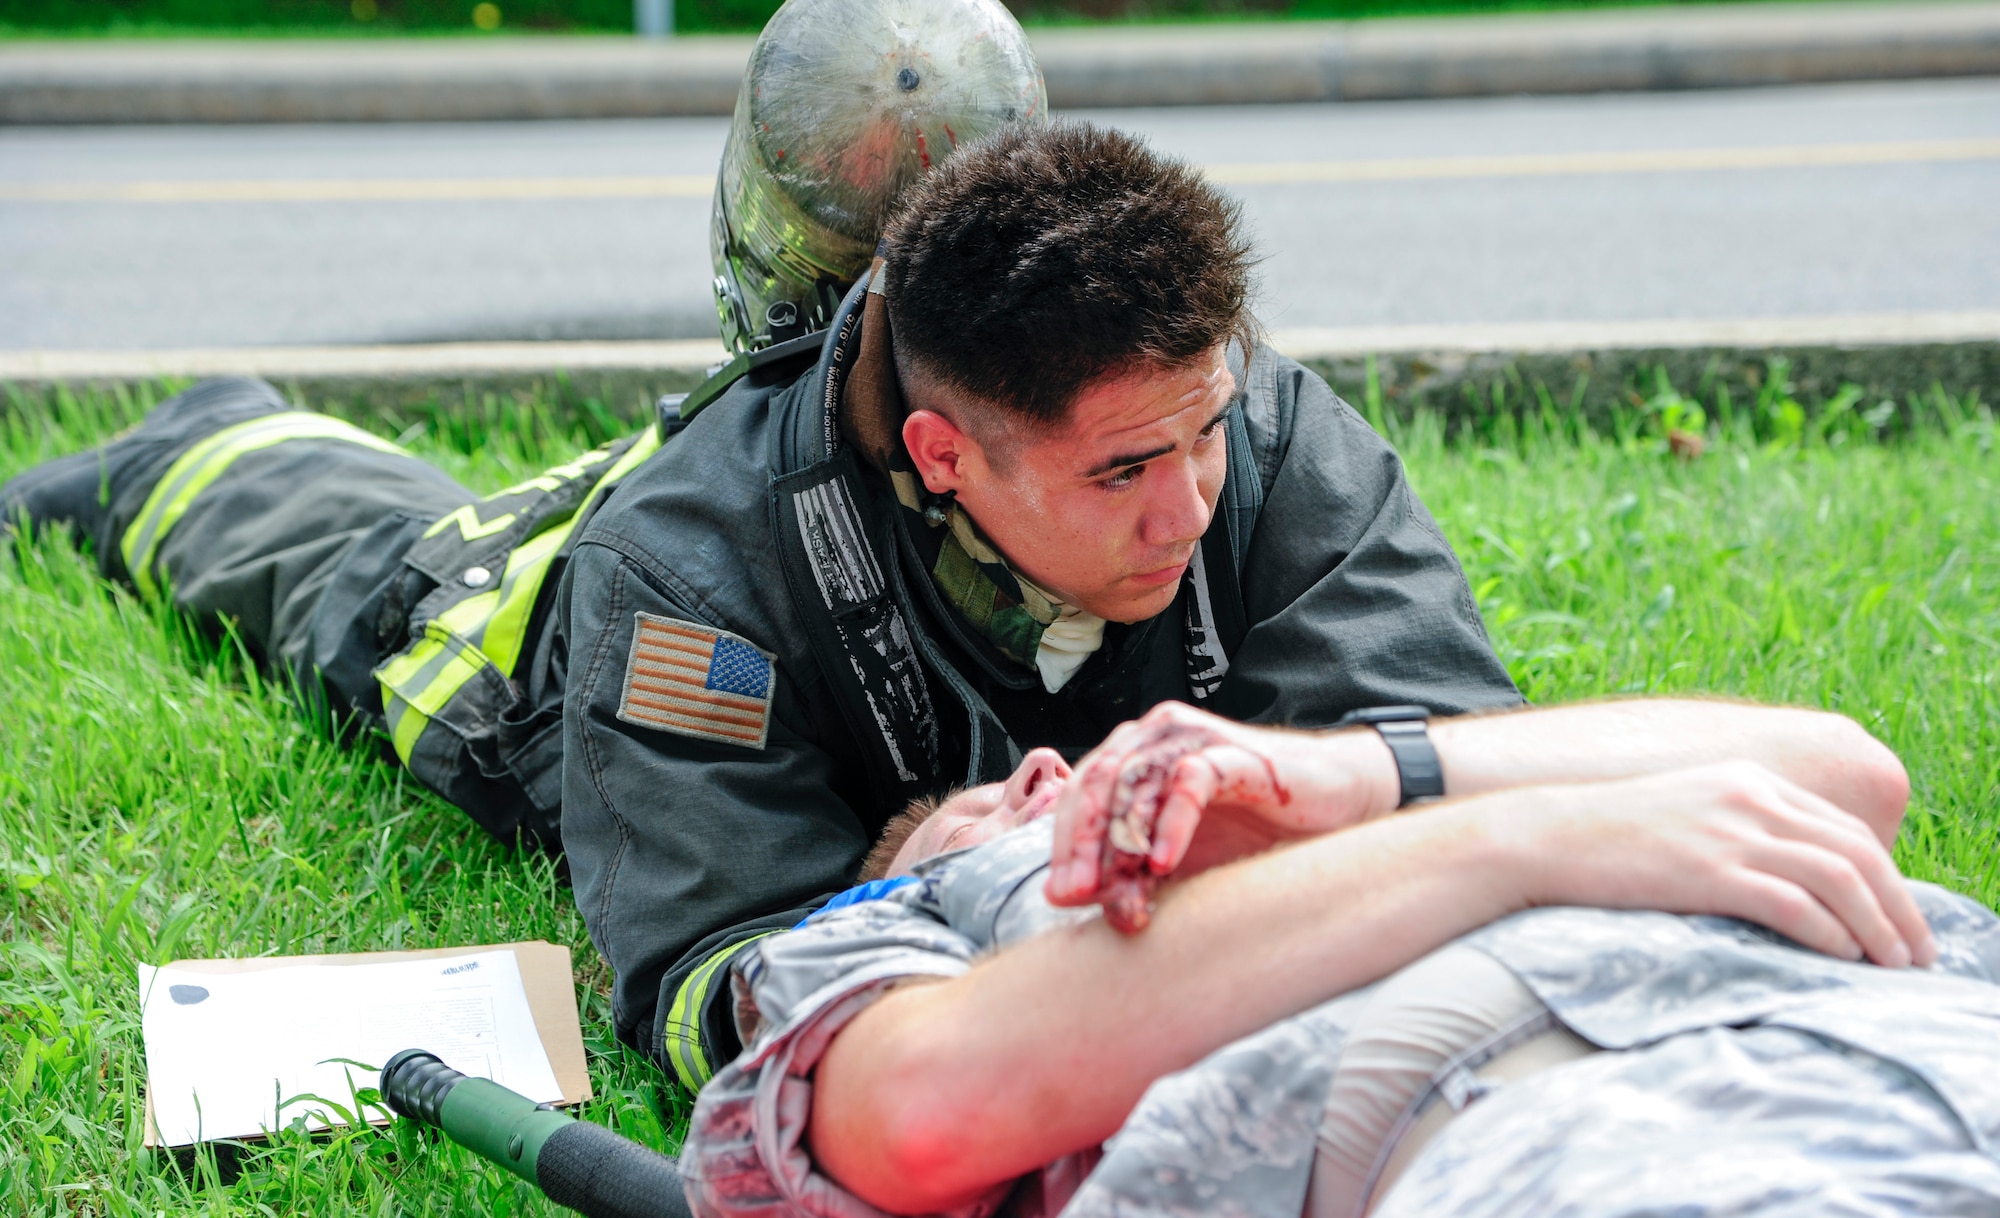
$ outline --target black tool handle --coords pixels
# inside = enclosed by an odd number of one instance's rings
[[[467,1076],[447,1066],[435,1055],[420,1049],[406,1049],[394,1055],[380,1072],[379,1091],[386,1105],[399,1115],[433,1127],[440,1126],[442,1104],[455,1085]]]
[[[675,1160],[594,1124],[579,1121],[552,1134],[542,1146],[537,1164],[538,1182],[551,1200],[594,1218],[692,1218]]]

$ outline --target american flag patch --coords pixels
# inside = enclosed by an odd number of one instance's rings
[[[760,749],[766,744],[776,674],[773,658],[741,637],[698,624],[639,611],[617,718],[639,726]]]

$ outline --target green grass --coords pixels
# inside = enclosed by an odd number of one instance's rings
[[[381,36],[472,33],[475,0],[0,0],[0,37]],[[1012,0],[1009,6],[1030,26],[1109,22],[1162,22],[1356,18],[1738,3],[1743,0]],[[501,31],[600,33],[630,32],[633,23],[631,0],[493,0],[502,13]],[[675,0],[676,30],[686,33],[755,33],[778,7],[778,0]]]
[[[683,1117],[685,1102],[646,1061],[612,1043],[603,967],[549,861],[494,845],[459,813],[365,752],[338,749],[307,730],[278,691],[245,667],[230,640],[208,638],[106,586],[63,544],[41,544],[0,563],[0,1214],[272,1213],[371,1214],[564,1213],[450,1145],[423,1146],[413,1129],[314,1140],[297,1134],[250,1153],[234,1186],[210,1190],[220,1165],[206,1158],[189,1173],[140,1149],[142,1057],[137,1022],[135,965],[139,960],[426,947],[543,938],[573,946],[596,1098],[583,1115],[664,1148]],[[472,485],[494,490],[594,441],[598,431],[579,425],[514,426],[481,447],[459,426],[390,427]],[[79,447],[142,413],[147,400],[99,396],[44,411],[0,408],[0,477],[53,452]]]
[[[245,1153],[233,1184],[210,1156],[185,1167],[140,1150],[141,1051],[134,965],[179,957],[404,948],[545,937],[573,947],[597,1099],[584,1115],[657,1145],[669,1145],[685,1103],[650,1066],[611,1044],[603,974],[563,886],[546,862],[494,846],[457,813],[371,758],[318,740],[231,647],[102,584],[66,545],[49,542],[0,560],[0,1215],[557,1213],[501,1173],[405,1128],[316,1139],[293,1133]],[[1462,553],[1501,652],[1527,694],[1542,701],[1625,692],[1708,692],[1831,706],[1860,720],[1901,752],[1913,771],[1916,798],[1898,855],[1910,873],[2000,901],[2000,695],[2000,471],[1990,410],[1948,395],[1858,412],[1853,399],[1805,411],[1782,392],[1782,371],[1763,400],[1728,409],[1712,400],[1708,454],[1686,463],[1665,453],[1666,426],[1699,427],[1695,406],[1666,387],[1595,434],[1551,410],[1490,417],[1449,437],[1437,416],[1377,419],[1405,451],[1415,482]],[[568,422],[544,407],[491,404],[474,419],[441,413],[375,423],[475,486],[491,489],[571,454],[617,426],[601,408]],[[98,394],[0,409],[0,475],[91,442],[142,413],[150,398]]]
[[[2000,465],[1991,408],[1941,393],[1856,414],[1851,392],[1807,413],[1785,394],[1781,368],[1764,398],[1712,427],[1707,453],[1691,463],[1671,456],[1659,432],[1692,404],[1668,390],[1614,422],[1615,436],[1593,435],[1553,410],[1499,416],[1447,443],[1436,415],[1380,422],[1406,455],[1413,481],[1460,554],[1501,657],[1530,700],[1555,701],[1621,694],[1712,693],[1824,707],[1849,715],[1897,750],[1911,770],[1914,792],[1897,858],[1907,872],[2000,905]]]

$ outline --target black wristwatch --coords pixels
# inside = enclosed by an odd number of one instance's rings
[[[1366,724],[1373,726],[1390,750],[1398,770],[1400,785],[1400,807],[1442,797],[1445,793],[1441,762],[1425,726],[1431,712],[1422,706],[1401,705],[1358,709],[1342,717],[1334,726],[1343,727]]]

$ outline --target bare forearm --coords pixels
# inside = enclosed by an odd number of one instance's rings
[[[1444,771],[1447,793],[1459,797],[1530,786],[1618,780],[1733,760],[1756,762],[1862,819],[1886,845],[1894,841],[1908,798],[1908,776],[1894,753],[1845,716],[1812,710],[1693,699],[1633,700],[1589,703],[1435,721],[1429,731]],[[1364,776],[1375,816],[1395,807],[1397,785],[1393,760],[1373,731],[1340,732],[1328,740],[1345,764]]]
[[[1864,820],[1886,845],[1894,840],[1908,797],[1907,775],[1894,753],[1845,716],[1812,710],[1707,700],[1663,699],[1601,702],[1439,722],[1433,730],[1450,793],[1461,795],[1540,784],[1606,781],[1728,761],[1754,761]]]
[[[1084,763],[1057,803],[1048,895],[1058,905],[1103,902],[1116,856],[1107,843],[1113,815],[1132,810],[1123,774],[1132,764],[1172,765],[1172,777],[1152,822],[1149,867],[1154,874],[1196,872],[1270,847],[1274,843],[1343,830],[1394,813],[1400,800],[1397,766],[1381,735],[1369,728],[1311,732],[1243,726],[1179,704],[1164,704],[1119,729]],[[1850,720],[1832,713],[1729,702],[1661,699],[1601,702],[1436,721],[1430,727],[1450,797],[1462,798],[1500,791],[1631,780],[1723,763],[1755,765],[1846,813],[1885,847],[1894,843],[1908,798],[1908,778],[1896,755]]]
[[[1113,1133],[1151,1082],[1266,1024],[1381,977],[1454,937],[1506,913],[1525,900],[1481,824],[1506,809],[1482,806],[1510,796],[1424,817],[1387,820],[1207,873],[1163,892],[1152,926],[1143,936],[1119,936],[1099,922],[1030,942],[982,965],[964,978],[891,995],[845,1029],[818,1068],[812,1124],[812,1147],[821,1167],[863,1198],[893,1212],[916,1213],[945,1207],[1066,1153],[1095,1144]]]

